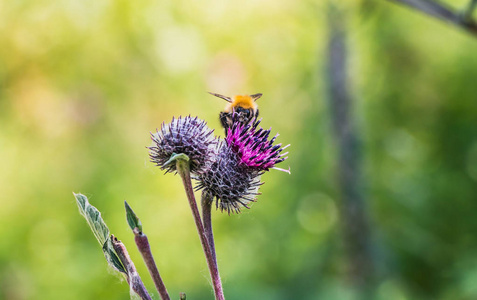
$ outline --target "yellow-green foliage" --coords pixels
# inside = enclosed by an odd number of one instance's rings
[[[218,116],[225,102],[206,93],[210,91],[226,95],[264,93],[258,104],[263,126],[280,133],[280,142],[292,145],[284,168],[291,166],[292,175],[272,171],[264,175],[259,201],[241,215],[228,216],[215,211],[213,217],[219,264],[227,299],[354,299],[345,277],[346,262],[340,234],[339,193],[336,182],[336,148],[331,129],[325,76],[327,34],[325,1],[242,1],[64,0],[11,1],[0,1],[0,251],[0,299],[129,299],[128,286],[108,271],[102,252],[77,208],[72,192],[83,192],[100,211],[111,232],[125,243],[147,287],[153,289],[125,218],[123,203],[126,199],[138,214],[149,238],[160,272],[173,299],[182,291],[191,299],[212,299],[207,268],[179,176],[163,175],[148,159],[149,133],[174,116],[197,115],[222,135]],[[453,27],[387,1],[341,1],[347,13],[350,77],[355,115],[363,147],[364,188],[374,235],[375,257],[381,271],[375,290],[379,299],[476,299],[477,253],[477,78],[476,39]]]

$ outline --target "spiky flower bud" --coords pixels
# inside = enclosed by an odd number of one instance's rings
[[[210,197],[216,199],[216,206],[223,211],[239,213],[242,207],[249,208],[248,205],[251,202],[255,202],[255,197],[259,194],[258,191],[260,184],[260,176],[264,171],[252,170],[240,163],[240,158],[226,142],[222,141],[218,146],[217,156],[215,162],[213,162],[208,170],[196,177],[199,182],[195,190],[203,190],[210,195]]]
[[[199,174],[204,172],[215,158],[217,140],[212,136],[213,130],[208,128],[206,122],[197,117],[193,118],[189,116],[183,117],[176,119],[173,118],[171,123],[166,124],[162,124],[161,129],[156,131],[156,133],[151,133],[151,137],[153,141],[153,146],[148,147],[151,161],[161,168],[162,170],[166,170],[166,173],[176,171],[176,164],[166,164],[172,155],[182,153],[188,156],[190,160],[190,172],[193,174]]]

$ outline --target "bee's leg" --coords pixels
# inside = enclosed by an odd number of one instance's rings
[[[243,124],[250,124],[253,120],[254,115],[253,114],[252,110],[248,109],[250,110],[245,110],[244,112],[245,116],[244,117]]]
[[[228,120],[229,114],[225,112],[221,112],[220,115],[220,121],[222,126],[224,127],[225,131],[225,135],[227,135],[227,130],[229,126]]]
[[[257,109],[256,112],[255,119],[257,120],[259,116],[259,109]]]

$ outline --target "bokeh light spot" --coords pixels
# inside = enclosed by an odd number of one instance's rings
[[[311,233],[318,234],[324,234],[330,230],[336,222],[337,218],[337,209],[333,200],[325,194],[317,193],[305,197],[300,203],[297,213],[297,218],[300,224],[303,228]]]

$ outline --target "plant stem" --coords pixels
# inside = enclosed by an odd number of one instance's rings
[[[328,0],[328,34],[327,69],[329,101],[333,133],[336,145],[337,173],[337,183],[340,189],[340,204],[339,208],[341,216],[343,240],[347,257],[348,275],[352,282],[359,291],[359,298],[368,299],[372,297],[365,297],[375,277],[376,263],[372,250],[372,233],[368,213],[367,199],[363,186],[362,156],[363,148],[361,142],[361,133],[355,119],[354,110],[355,100],[349,74],[350,70],[348,61],[350,54],[347,41],[347,28],[346,24],[347,16],[346,11],[332,0]]]
[[[205,254],[210,274],[212,279],[215,296],[216,300],[224,300],[224,296],[220,277],[217,265],[216,265],[213,254],[204,229],[199,212],[195,198],[193,190],[190,176],[189,161],[182,159],[176,159],[176,167],[177,171],[181,177],[191,209],[192,213],[203,249]]]
[[[215,265],[217,266],[216,252],[214,239],[212,227],[211,212],[213,199],[212,198],[207,192],[203,191],[201,196],[202,218],[203,223],[207,238],[213,257]]]
[[[430,16],[434,17],[443,21],[449,22],[461,28],[466,30],[473,35],[477,35],[477,23],[470,18],[463,18],[460,13],[455,12],[446,5],[442,3],[430,0],[387,0],[393,2],[404,4],[420,12]],[[473,11],[472,5],[473,5],[471,1],[470,6]]]
[[[465,22],[473,21],[472,20],[472,16],[473,12],[477,5],[477,0],[470,0],[466,8],[466,10],[465,8],[462,14],[463,20]]]
[[[134,264],[131,259],[126,248],[122,242],[117,239],[114,235],[111,235],[111,241],[114,249],[119,258],[127,271],[127,279],[128,283],[133,291],[143,300],[152,300],[135,268]]]
[[[152,278],[162,300],[170,300],[170,297],[168,293],[165,285],[160,275],[154,260],[154,258],[151,252],[150,245],[147,236],[141,232],[137,227],[133,231],[135,235],[135,241],[138,248],[142,256]]]
[[[160,295],[161,299],[166,300],[170,300],[167,290],[158,270],[153,257],[148,239],[146,235],[142,231],[142,225],[140,220],[126,201],[124,201],[126,214],[126,219],[132,231],[135,236],[135,241],[138,248],[141,254],[151,276],[154,282],[156,288]]]

